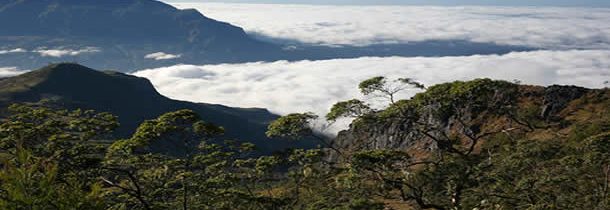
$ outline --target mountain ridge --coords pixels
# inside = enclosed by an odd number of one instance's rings
[[[149,54],[159,52],[181,54],[179,61],[198,60],[204,63],[221,62],[236,62],[258,60],[281,51],[281,47],[251,38],[242,28],[209,18],[195,10],[181,10],[159,1],[147,0],[115,0],[105,1],[43,0],[39,1],[23,0],[2,0],[0,4],[0,39],[0,47],[13,47],[24,48],[33,52],[41,50],[75,50],[93,48],[96,52],[78,54],[78,58],[73,56],[62,59],[77,59],[81,63],[101,69],[127,69],[132,70],[166,65],[174,62],[169,60],[157,60],[144,58]],[[25,69],[32,69],[47,62],[56,61],[63,58],[50,56],[33,57],[26,53],[12,54],[14,63],[35,63]]]
[[[109,112],[118,116],[121,125],[114,133],[119,137],[129,137],[138,125],[145,120],[153,119],[164,113],[184,109],[191,109],[201,115],[204,120],[224,127],[227,131],[226,138],[253,142],[265,153],[277,151],[294,146],[308,146],[304,144],[271,140],[264,135],[267,124],[278,117],[265,109],[255,108],[236,108],[219,105],[172,100],[158,93],[147,79],[121,73],[108,71],[104,72],[91,69],[81,65],[70,63],[61,63],[47,66],[21,75],[0,80],[0,109],[4,110],[12,103],[37,103],[41,101],[64,109],[91,109],[103,112]]]

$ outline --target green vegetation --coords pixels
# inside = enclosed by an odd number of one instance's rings
[[[69,111],[36,105],[12,105],[9,116],[0,120],[0,143],[2,167],[0,171],[0,209],[302,209],[353,210],[402,209],[610,209],[610,93],[606,90],[594,90],[564,105],[554,121],[540,116],[544,104],[527,97],[540,97],[544,89],[485,79],[436,85],[408,100],[396,100],[396,93],[409,87],[424,89],[423,85],[406,78],[389,82],[381,76],[360,83],[362,94],[390,98],[387,109],[375,110],[365,102],[356,99],[337,103],[325,117],[332,122],[340,118],[355,118],[347,143],[327,139],[315,133],[311,123],[318,118],[313,113],[289,114],[269,124],[267,136],[288,141],[311,141],[322,146],[317,149],[294,149],[268,156],[254,156],[254,144],[222,138],[226,129],[204,121],[192,110],[180,110],[164,114],[155,119],[143,122],[130,138],[114,140],[110,134],[118,125],[118,119],[111,114],[80,110]],[[392,148],[372,145],[368,138],[374,134],[387,136],[407,134],[413,145],[406,148]]]
[[[166,113],[182,109],[186,109],[194,111],[205,118],[207,123],[213,123],[226,129],[224,136],[229,139],[238,139],[250,141],[258,146],[257,152],[261,154],[270,154],[278,148],[284,149],[295,146],[291,143],[284,141],[270,141],[265,134],[268,123],[278,117],[263,109],[250,108],[246,109],[229,107],[218,105],[178,101],[167,98],[157,92],[151,83],[145,79],[126,74],[108,71],[102,72],[80,65],[72,63],[57,63],[13,77],[0,80],[0,118],[10,116],[7,107],[16,103],[32,103],[60,109],[74,109],[79,108],[111,113],[118,117],[119,126],[111,132],[115,137],[106,139],[110,141],[129,138],[144,120],[154,119]],[[299,145],[305,147],[312,145]]]

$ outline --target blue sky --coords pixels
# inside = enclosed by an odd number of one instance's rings
[[[589,7],[610,7],[610,0],[161,0],[167,2],[220,2],[243,3],[267,3],[290,4],[322,4],[345,5],[449,5],[453,6],[460,5],[488,5],[511,6],[566,6]]]

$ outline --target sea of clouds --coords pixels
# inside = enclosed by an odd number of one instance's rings
[[[267,63],[263,62],[238,64],[206,65],[202,66],[180,65],[139,71],[134,75],[149,78],[159,92],[174,99],[221,104],[240,107],[264,107],[275,113],[282,114],[311,111],[323,117],[335,102],[355,98],[366,99],[377,105],[384,103],[376,99],[363,98],[358,91],[357,85],[360,81],[376,76],[385,76],[389,78],[409,77],[428,85],[458,80],[468,80],[482,77],[512,81],[518,80],[528,84],[545,85],[560,84],[599,88],[606,86],[604,82],[610,79],[610,50],[571,50],[569,51],[543,51],[511,53],[504,55],[487,55],[460,57],[415,57],[411,58],[401,57],[368,57],[353,59],[342,59],[318,61],[305,61],[291,62],[283,61]],[[347,126],[344,121],[328,131],[332,133]],[[415,93],[416,90],[408,90],[402,97],[406,98]]]
[[[356,98],[368,100],[381,107],[385,103],[377,99],[362,98],[356,86],[360,81],[375,76],[385,76],[389,78],[410,77],[428,85],[459,80],[468,80],[483,77],[513,81],[518,80],[528,84],[543,85],[561,84],[598,88],[606,87],[610,76],[610,23],[610,8],[504,7],[372,6],[323,6],[301,5],[203,3],[173,3],[179,8],[196,8],[206,16],[242,27],[249,33],[269,40],[287,43],[306,44],[364,46],[374,44],[386,44],[438,40],[454,40],[530,47],[540,50],[528,52],[515,52],[503,55],[482,55],[454,57],[367,57],[363,58],[289,62],[285,61],[195,66],[191,65],[179,65],[139,71],[135,75],[149,78],[161,93],[172,98],[200,102],[216,103],[241,107],[264,107],[277,114],[311,111],[321,116],[325,115],[331,106],[338,101]],[[345,127],[347,122],[343,121],[330,129],[329,134]],[[417,91],[409,89],[402,97],[407,98]]]
[[[332,45],[364,45],[384,43],[398,43],[433,40],[456,40],[525,46],[547,49],[610,49],[610,8],[570,8],[548,7],[480,7],[476,6],[458,7],[416,6],[341,6],[257,4],[196,3],[173,3],[177,8],[196,8],[206,16],[231,23],[244,28],[247,32],[281,40],[294,40],[305,43]]]

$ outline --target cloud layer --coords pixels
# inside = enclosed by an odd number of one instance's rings
[[[21,53],[28,52],[24,49],[20,48],[14,48],[16,49],[0,50],[0,55],[7,54],[17,53]]]
[[[97,48],[93,47],[84,47],[86,48],[78,49],[74,49],[62,48],[52,49],[42,48],[31,51],[40,54],[40,56],[45,57],[57,57],[72,56],[76,56],[87,53],[97,53],[101,51]]]
[[[260,4],[191,3],[173,3],[180,8],[195,8],[201,11],[204,15],[243,27],[249,32],[279,39],[291,39],[306,43],[337,45],[360,45],[435,40],[459,40],[534,47],[548,49],[610,49],[610,8],[563,8],[541,7],[473,7],[393,6],[327,6]]]
[[[157,52],[155,53],[148,54],[144,57],[147,59],[162,60],[168,60],[180,58],[182,56],[179,54],[170,54],[163,52]]]
[[[15,67],[0,67],[0,78],[10,77],[18,75],[26,72],[27,71],[21,70],[19,70]]]
[[[189,65],[182,65],[139,71],[135,75],[149,78],[161,93],[172,98],[199,102],[218,103],[232,106],[247,107],[265,107],[278,114],[297,112],[312,111],[322,116],[327,112],[331,105],[338,101],[361,97],[356,86],[360,81],[374,76],[401,77],[410,77],[429,85],[456,80],[467,80],[484,77],[508,80],[520,80],[529,84],[547,85],[554,84],[570,84],[588,87],[603,87],[606,80],[610,80],[610,50],[588,50],[574,51],[543,51],[512,53],[505,55],[430,58],[418,57],[414,58],[394,57],[383,58],[373,57],[316,61],[287,62],[230,64],[197,66]]]

